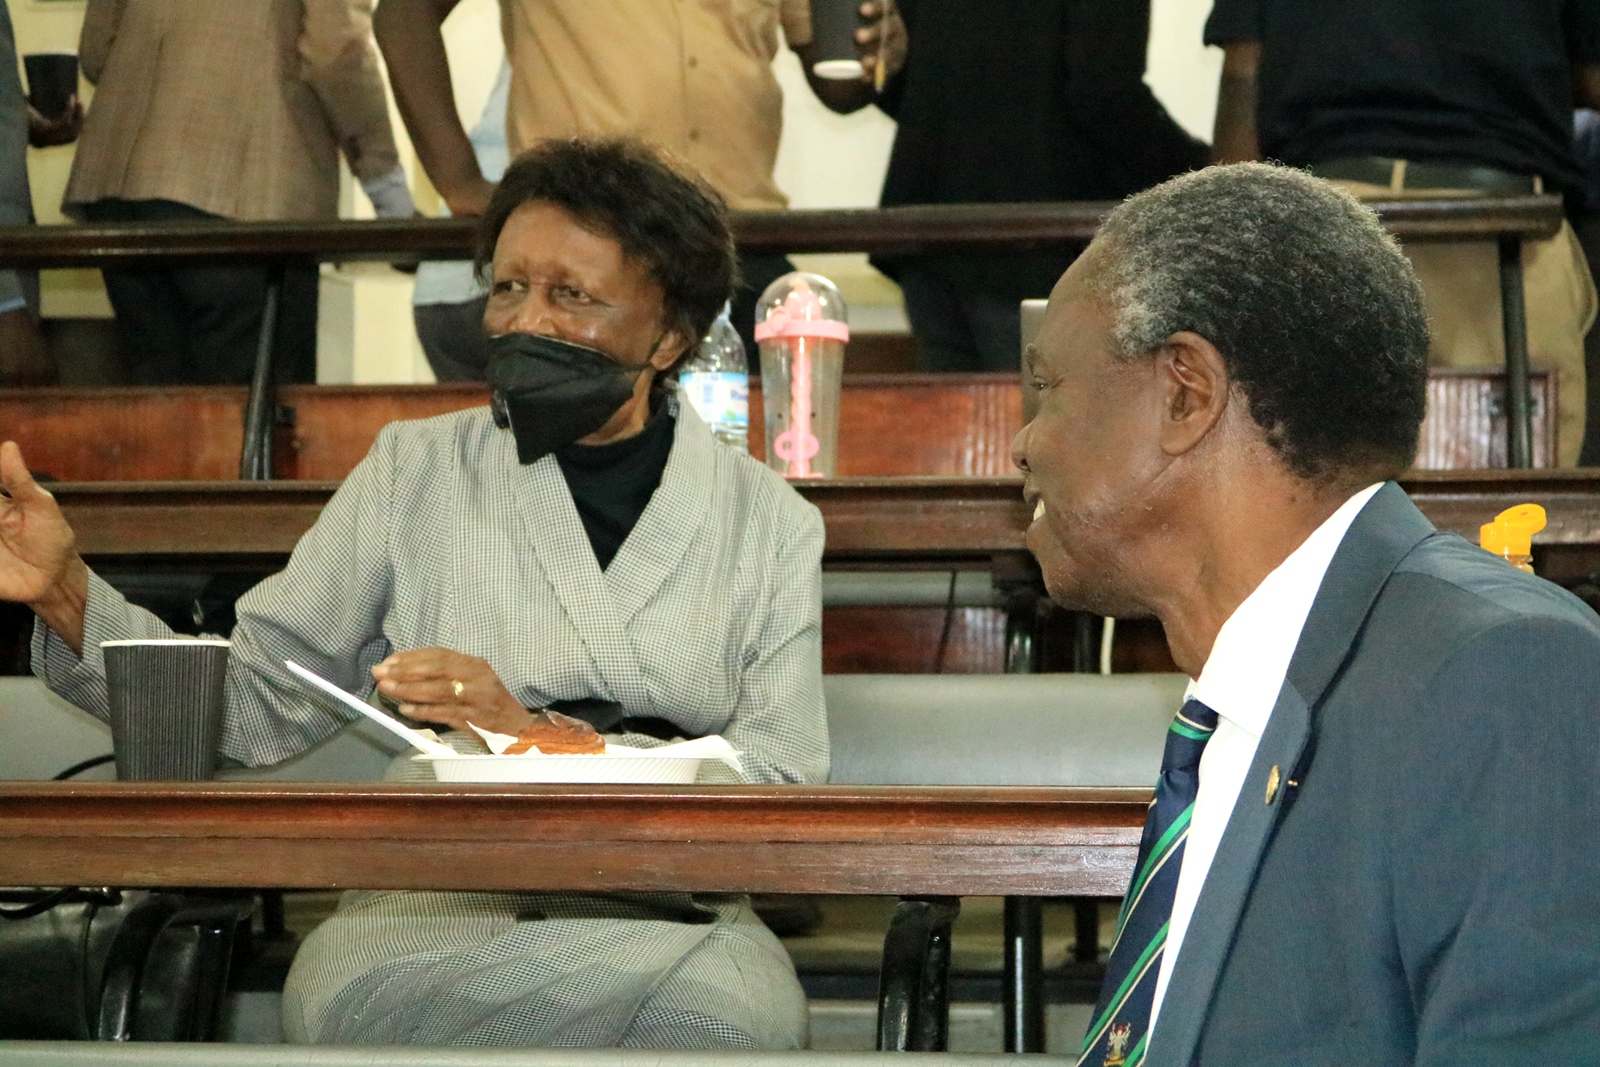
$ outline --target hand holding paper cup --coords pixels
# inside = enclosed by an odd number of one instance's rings
[[[856,39],[856,30],[861,27],[860,0],[811,0],[812,40],[812,72],[819,78],[842,81],[862,79],[865,73]]]
[[[41,53],[25,55],[23,60],[29,88],[28,101],[41,116],[48,120],[58,119],[65,114],[78,89],[78,56],[70,53]]]
[[[125,640],[101,642],[106,669],[113,748],[119,780],[199,781],[214,778],[220,738],[229,643],[223,639],[183,639]]]

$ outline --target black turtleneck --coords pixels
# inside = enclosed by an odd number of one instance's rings
[[[672,448],[676,421],[667,404],[659,398],[652,401],[652,416],[638,435],[608,444],[592,446],[575,443],[556,450],[554,454],[563,473],[600,568],[606,569],[636,524],[659,485]]]

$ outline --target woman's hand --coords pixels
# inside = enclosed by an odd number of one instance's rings
[[[402,713],[413,719],[441,724],[465,732],[469,722],[489,732],[516,735],[533,720],[529,712],[512,696],[485,660],[443,648],[429,648],[394,653],[371,669],[381,695],[398,702]]]
[[[26,604],[80,656],[88,585],[88,570],[75,550],[75,537],[52,495],[37,484],[27,469],[17,444],[7,441],[0,445],[0,482],[5,494],[0,500],[0,599]]]

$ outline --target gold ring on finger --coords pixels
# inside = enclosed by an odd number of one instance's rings
[[[461,698],[465,689],[465,685],[463,681],[457,679],[452,681],[452,688],[454,695],[457,699]]]

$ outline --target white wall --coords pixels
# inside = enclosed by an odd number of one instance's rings
[[[1212,0],[1152,0],[1151,38],[1147,55],[1146,81],[1174,118],[1192,134],[1207,142],[1211,141],[1222,56],[1221,49],[1207,47],[1202,43],[1204,24],[1212,6]]]

